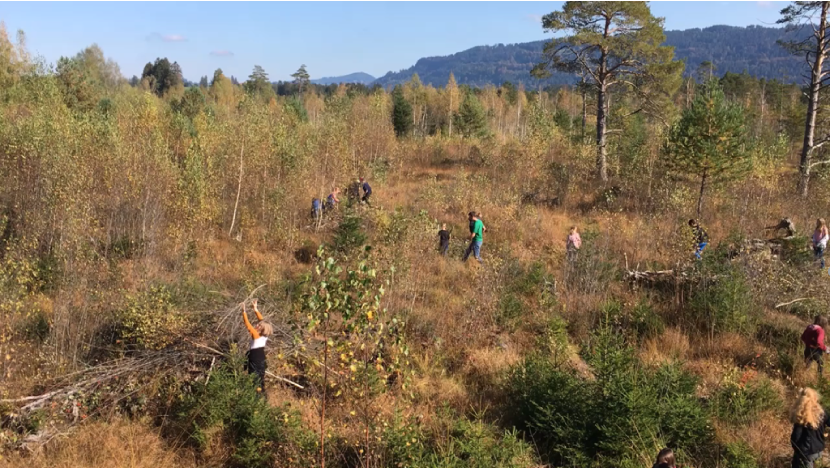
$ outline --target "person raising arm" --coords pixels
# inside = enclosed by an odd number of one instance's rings
[[[264,394],[265,386],[265,375],[267,367],[265,348],[268,338],[273,332],[272,326],[267,322],[265,322],[263,317],[257,307],[257,300],[254,298],[252,304],[257,320],[256,326],[252,325],[249,321],[244,301],[241,305],[243,321],[252,339],[251,340],[249,350],[247,354],[247,364],[246,369],[248,373],[256,373],[259,379],[259,386],[257,391]]]

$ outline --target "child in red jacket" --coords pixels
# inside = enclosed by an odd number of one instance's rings
[[[826,322],[822,316],[816,316],[813,324],[809,325],[802,334],[801,339],[805,346],[804,358],[806,367],[809,367],[811,362],[815,361],[817,364],[819,376],[822,376],[823,368],[823,355],[826,351],[826,347],[824,341],[825,333],[824,329]]]

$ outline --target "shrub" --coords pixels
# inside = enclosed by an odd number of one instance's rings
[[[722,420],[732,423],[746,424],[756,419],[761,412],[768,410],[779,409],[783,405],[779,395],[767,378],[755,378],[755,372],[751,370],[736,371],[727,376],[713,398],[712,407],[716,416]]]
[[[803,235],[796,235],[791,238],[783,240],[780,258],[784,262],[795,265],[802,265],[807,264],[813,261],[813,252],[808,248],[810,245],[810,238]]]
[[[269,405],[256,390],[256,377],[243,371],[242,359],[238,357],[221,365],[215,370],[207,384],[199,383],[195,384],[191,393],[183,393],[176,406],[175,421],[171,430],[177,435],[186,434],[188,443],[203,453],[215,444],[229,447],[230,465],[237,467],[255,467],[272,466],[281,462],[276,459],[282,457],[302,465],[311,459],[315,449],[316,437],[309,431],[302,429],[298,415]]]
[[[537,465],[537,458],[530,445],[520,438],[516,431],[503,431],[478,419],[471,420],[464,417],[458,417],[447,407],[438,412],[438,421],[433,429],[426,429],[421,425],[405,421],[398,417],[393,424],[385,432],[383,437],[386,466],[393,467],[449,468],[461,468],[528,467]]]
[[[750,333],[753,327],[753,323],[750,312],[753,307],[750,289],[743,271],[728,265],[726,267],[712,270],[704,268],[702,278],[691,300],[691,310],[695,316],[696,323],[711,333],[729,331],[741,333]],[[709,275],[717,275],[716,279],[710,280]]]
[[[126,297],[127,304],[120,316],[119,329],[119,335],[127,344],[144,349],[162,349],[172,343],[178,336],[185,325],[185,319],[179,315],[170,290],[165,285],[151,286],[148,290]]]
[[[639,338],[650,338],[658,336],[665,330],[665,326],[661,317],[654,312],[650,304],[642,300],[634,306],[631,312],[631,327],[636,333]]]
[[[643,464],[651,449],[668,445],[677,451],[700,455],[714,438],[706,410],[695,394],[697,380],[676,364],[662,366],[653,370],[645,368],[637,359],[632,348],[605,321],[583,349],[583,355],[593,369],[595,380],[583,379],[543,358],[531,358],[512,370],[506,380],[512,419],[536,441],[540,443],[544,458],[553,466],[586,466],[596,464],[607,466]]]
[[[353,215],[349,215],[344,218],[335,231],[333,246],[336,251],[343,253],[347,253],[363,245],[368,237],[363,231],[360,218]]]
[[[730,468],[758,468],[759,466],[751,448],[744,441],[736,441],[726,445],[723,452],[723,460],[720,462],[723,467]]]
[[[503,327],[508,327],[513,324],[514,321],[521,317],[526,308],[525,304],[522,300],[512,293],[504,294],[499,301],[496,319],[498,324]]]

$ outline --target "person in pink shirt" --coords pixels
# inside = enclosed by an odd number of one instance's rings
[[[581,238],[576,226],[572,226],[569,234],[567,238],[566,243],[567,257],[568,261],[572,263],[576,261],[579,250],[581,246]]]
[[[824,328],[826,324],[825,319],[821,316],[816,316],[813,324],[809,325],[802,334],[801,339],[805,346],[804,357],[806,366],[809,367],[814,360],[817,364],[819,377],[822,377],[823,367],[823,355],[826,351],[826,346],[824,341],[825,337],[825,333]]]
[[[825,222],[825,219],[819,218],[816,224],[816,228],[812,237],[812,243],[815,257],[820,263],[821,269],[825,269],[824,253],[826,249],[828,241],[830,238],[830,233]]]

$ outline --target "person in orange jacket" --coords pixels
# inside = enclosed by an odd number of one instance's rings
[[[248,319],[245,303],[241,303],[243,320],[246,327],[252,338],[247,356],[247,364],[246,369],[248,373],[257,373],[259,380],[258,392],[264,392],[265,386],[265,377],[267,366],[265,348],[268,338],[273,332],[273,328],[270,323],[266,322],[257,307],[257,299],[253,299],[252,305],[258,321],[254,327]]]

